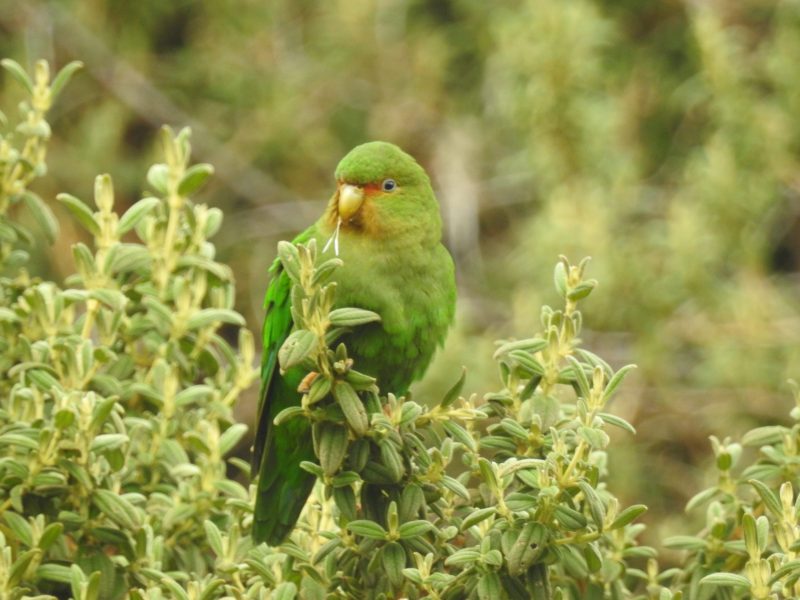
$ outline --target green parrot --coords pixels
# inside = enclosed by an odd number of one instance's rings
[[[406,394],[410,384],[422,376],[438,346],[442,344],[454,316],[456,292],[453,260],[441,242],[442,227],[438,204],[426,173],[415,159],[391,143],[372,142],[357,146],[342,159],[335,172],[337,188],[321,218],[293,241],[304,244],[315,238],[320,249],[336,234],[337,243],[326,251],[333,255],[335,250],[344,263],[332,279],[337,282],[336,307],[358,307],[379,313],[381,321],[358,327],[342,338],[359,371],[376,377],[382,393]],[[253,452],[253,474],[259,474],[252,536],[257,543],[280,544],[291,533],[314,484],[314,476],[300,468],[301,461],[316,461],[309,423],[294,418],[276,427],[272,420],[285,408],[300,405],[302,395],[297,391],[305,373],[295,367],[280,375],[277,352],[294,327],[290,309],[290,280],[276,259],[271,268],[272,279],[265,296],[266,314],[263,329],[262,385]]]

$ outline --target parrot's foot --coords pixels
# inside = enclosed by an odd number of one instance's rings
[[[319,373],[312,371],[305,376],[299,385],[297,389],[298,393],[304,394],[309,392],[312,384],[319,375]]]

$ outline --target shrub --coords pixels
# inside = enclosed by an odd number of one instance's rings
[[[27,187],[44,172],[48,108],[77,65],[69,65],[50,82],[46,63],[38,62],[33,80],[14,62],[2,63],[30,94],[19,125],[0,139],[0,261],[0,328],[0,596],[10,598],[140,599],[289,598],[641,598],[776,598],[800,596],[800,501],[794,498],[800,442],[800,392],[792,416],[795,425],[757,428],[737,443],[712,438],[719,482],[690,501],[689,509],[707,504],[708,526],[696,536],[670,537],[664,544],[687,552],[680,566],[660,572],[655,549],[637,543],[644,505],[622,506],[606,483],[609,425],[634,434],[631,424],[607,411],[609,401],[631,367],[615,370],[580,344],[581,304],[597,285],[584,277],[587,260],[575,266],[562,257],[553,279],[564,306],[540,310],[541,332],[530,338],[500,342],[495,354],[501,389],[483,396],[462,394],[466,374],[439,400],[382,395],[371,377],[358,371],[337,337],[347,329],[380,317],[358,308],[334,308],[335,286],[329,281],[341,262],[310,246],[279,245],[279,256],[294,285],[296,329],[279,355],[283,367],[300,365],[319,374],[298,406],[285,410],[275,421],[301,418],[311,422],[318,461],[302,465],[320,480],[291,539],[276,549],[251,544],[252,495],[226,472],[230,467],[249,477],[249,465],[229,455],[247,429],[232,417],[232,404],[255,378],[253,339],[234,307],[234,282],[230,269],[216,261],[211,238],[221,225],[222,213],[190,199],[212,173],[210,165],[190,165],[189,131],[162,130],[159,138],[164,161],[149,168],[147,194],[119,216],[109,175],[97,177],[93,206],[67,193],[57,197],[93,241],[72,247],[77,273],[60,286],[28,274],[24,246],[35,243],[35,237],[15,216],[23,205],[49,240],[56,237],[59,226],[48,205]],[[760,446],[760,456],[739,475],[733,474],[745,446]],[[226,337],[238,331],[235,347]]]
[[[232,271],[214,260],[214,246],[207,240],[220,228],[222,212],[189,199],[213,170],[207,165],[189,165],[189,132],[161,131],[161,147],[166,162],[152,166],[148,174],[149,194],[120,215],[114,212],[114,191],[108,174],[97,177],[93,207],[68,193],[58,198],[93,241],[72,247],[77,272],[63,286],[29,276],[23,267],[26,255],[18,246],[34,237],[8,215],[15,205],[25,204],[50,240],[57,234],[57,222],[47,205],[26,187],[37,176],[45,173],[44,158],[49,129],[44,117],[51,101],[77,65],[70,65],[50,82],[46,63],[38,62],[33,82],[15,62],[3,63],[31,94],[19,125],[1,140],[3,182],[0,229],[4,277],[0,282],[2,339],[0,343],[0,492],[3,527],[0,582],[3,597],[17,598],[32,594],[94,598],[120,598],[130,589],[133,597],[157,598],[162,590],[212,590],[224,582],[213,573],[225,573],[239,548],[235,541],[223,551],[207,533],[221,526],[234,541],[249,510],[248,490],[226,477],[224,459],[247,429],[233,421],[231,409],[240,391],[249,386],[255,376],[253,337],[240,327],[237,352],[220,332],[223,325],[242,327],[243,319],[233,310],[234,290]],[[135,234],[139,242],[124,241]]]

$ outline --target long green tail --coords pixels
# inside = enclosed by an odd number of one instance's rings
[[[255,543],[266,542],[272,546],[278,545],[286,539],[293,529],[313,487],[315,477],[300,467],[302,461],[316,461],[309,424],[301,419],[293,419],[279,426],[272,425],[268,430],[264,453],[260,465],[252,535]],[[286,378],[279,376],[273,378],[270,388],[270,420],[284,408],[298,403],[295,379],[287,374]]]

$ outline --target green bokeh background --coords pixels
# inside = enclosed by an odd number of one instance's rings
[[[799,0],[612,1],[608,0],[327,0],[214,1],[0,0],[0,53],[28,66],[40,56],[59,66],[77,58],[87,64],[54,108],[49,177],[35,185],[46,200],[63,190],[89,200],[96,172],[113,174],[119,204],[129,205],[142,195],[146,166],[156,158],[154,137],[160,124],[192,125],[196,159],[214,163],[218,174],[198,200],[223,208],[227,218],[217,239],[219,257],[233,266],[238,282],[238,306],[254,330],[260,326],[262,298],[277,240],[289,238],[313,221],[332,192],[335,163],[355,144],[372,139],[392,140],[414,154],[432,175],[445,217],[447,242],[459,265],[459,322],[417,393],[440,393],[468,365],[468,390],[482,394],[498,387],[491,356],[494,338],[529,335],[537,329],[539,305],[557,302],[550,275],[559,254],[594,257],[589,271],[601,284],[585,306],[586,346],[618,367],[632,361],[641,367],[626,383],[613,408],[636,425],[638,436],[616,435],[611,451],[612,480],[624,503],[650,504],[651,539],[694,529],[681,521],[684,502],[707,482],[708,434],[736,436],[753,425],[782,419],[791,405],[785,379],[800,376],[800,6]],[[73,270],[69,246],[81,235],[57,206],[62,238],[37,256],[39,271],[60,281]],[[21,95],[5,74],[0,82],[3,108],[9,113]],[[250,419],[255,392],[241,406],[242,419]]]

